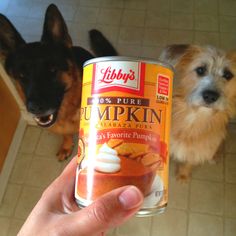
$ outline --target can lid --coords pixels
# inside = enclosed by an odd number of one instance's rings
[[[170,64],[166,62],[164,62],[160,60],[154,60],[146,58],[129,57],[123,56],[107,56],[103,57],[99,57],[88,60],[83,64],[83,67],[88,66],[86,65],[93,64],[98,62],[115,61],[129,61],[138,62],[142,62],[150,64],[155,64],[164,66],[169,68],[173,71],[174,71],[174,67]]]

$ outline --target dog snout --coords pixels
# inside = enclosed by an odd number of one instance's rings
[[[38,114],[42,114],[44,112],[44,108],[39,104],[37,104],[37,103],[33,101],[29,101],[27,104],[27,110],[31,113],[36,115]]]
[[[206,103],[206,104],[210,104],[216,102],[220,96],[219,92],[211,90],[205,90],[204,92],[203,90],[202,96],[204,100]]]

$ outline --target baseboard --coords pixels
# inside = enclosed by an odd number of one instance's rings
[[[0,176],[0,204],[1,204],[6,188],[12,169],[15,162],[16,157],[25,131],[27,124],[27,120],[26,122],[22,116],[19,121],[13,137],[12,142],[9,148],[9,150],[2,169]]]

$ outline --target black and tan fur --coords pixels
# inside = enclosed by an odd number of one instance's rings
[[[6,72],[16,81],[16,85],[21,96],[25,103],[27,110],[34,116],[37,123],[41,126],[64,136],[64,140],[58,153],[59,160],[63,160],[71,154],[73,141],[72,143],[73,134],[78,132],[79,126],[82,77],[82,66],[85,61],[94,57],[90,52],[80,47],[73,46],[66,24],[58,8],[54,4],[50,4],[46,11],[42,36],[40,41],[31,43],[26,43],[10,21],[4,15],[0,14],[0,48],[1,58],[4,58]],[[100,42],[104,40],[105,44],[114,53],[116,52],[113,48],[100,32],[93,30],[89,32],[91,40],[94,41],[93,48],[98,48],[98,56],[102,56],[109,52],[102,52],[99,48]]]

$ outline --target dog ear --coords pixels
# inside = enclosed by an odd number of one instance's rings
[[[190,47],[190,45],[185,44],[181,44],[177,45],[171,45],[166,47],[162,52],[159,59],[162,61],[170,63],[173,66],[175,66],[183,55],[185,54]]]
[[[62,15],[56,5],[52,4],[50,4],[47,9],[46,12],[45,17],[43,30],[43,34],[41,40],[42,43],[58,43],[63,44],[68,47],[72,47],[72,41],[70,36],[69,35],[67,27]]]
[[[0,53],[5,56],[9,53],[16,49],[18,47],[26,43],[22,37],[7,17],[2,14],[0,14]]]

